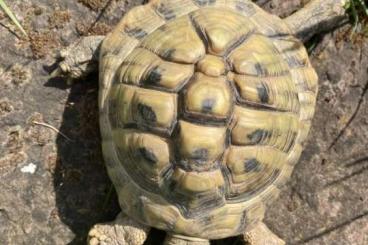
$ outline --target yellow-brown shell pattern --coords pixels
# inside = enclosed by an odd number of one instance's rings
[[[104,42],[101,49],[100,68],[100,121],[104,154],[109,174],[116,188],[122,210],[142,223],[175,233],[201,238],[214,239],[241,234],[262,219],[265,205],[278,195],[279,187],[286,181],[299,157],[314,113],[317,89],[317,75],[311,66],[302,43],[290,35],[288,27],[277,17],[268,14],[249,1],[243,0],[152,0],[149,4],[135,8],[128,13]]]

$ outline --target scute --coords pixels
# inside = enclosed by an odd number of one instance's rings
[[[147,5],[135,8],[126,15],[116,28],[105,40],[101,48],[100,69],[100,93],[99,100],[102,143],[107,169],[117,191],[122,209],[141,223],[181,235],[209,239],[216,239],[238,235],[249,229],[263,217],[265,206],[278,195],[280,186],[287,180],[300,155],[310,127],[315,108],[318,78],[308,59],[307,53],[301,43],[289,34],[288,27],[277,17],[266,13],[249,0],[151,0]]]
[[[259,110],[244,108],[236,106],[234,111],[235,119],[235,125],[232,131],[232,143],[236,145],[267,145],[285,152],[287,153],[291,150],[295,143],[296,138],[300,125],[298,118],[294,114],[274,112]]]
[[[137,48],[125,59],[118,72],[119,76],[119,80],[123,83],[138,85],[171,91],[176,91],[185,85],[187,81],[191,78],[194,72],[194,66],[192,65],[179,64],[172,62],[168,62],[163,60],[155,54],[146,49],[141,48]]]
[[[174,171],[173,179],[177,182],[177,187],[181,192],[188,193],[188,191],[190,196],[194,193],[208,192],[217,188],[224,185],[224,181],[221,171],[217,170],[210,172],[187,172],[179,168]]]
[[[232,64],[233,64],[235,71],[239,74],[268,77],[277,76],[283,75],[288,73],[289,68],[286,62],[282,58],[279,52],[270,39],[262,35],[256,34],[250,37],[244,42],[240,45],[230,54],[229,59]]]
[[[232,111],[233,103],[233,95],[230,87],[224,76],[214,77],[210,77],[205,75],[201,73],[196,73],[194,77],[192,82],[184,93],[184,109],[186,113],[193,115],[201,115],[207,118],[218,120],[225,119],[229,118]]]
[[[156,1],[158,0],[153,0],[151,1],[152,7],[160,17],[168,21],[171,20],[178,18],[189,13],[198,9],[198,8],[192,0],[164,0]]]
[[[203,170],[212,168],[216,167],[215,162],[220,158],[224,151],[226,146],[227,129],[224,127],[212,127],[190,123],[185,121],[179,121],[179,131],[177,146],[178,150],[176,151],[180,154],[178,163],[184,167],[190,170]]]
[[[149,185],[159,185],[163,180],[164,172],[168,170],[171,166],[170,159],[171,154],[169,145],[166,139],[150,134],[140,132],[136,130],[124,129],[117,129],[113,131],[114,140],[116,143],[118,153],[121,162],[125,162],[126,171],[134,178],[136,182],[146,183],[149,182]]]
[[[231,146],[227,155],[226,164],[229,171],[229,177],[230,187],[227,196],[230,199],[234,199],[238,201],[246,201],[263,192],[278,181],[275,181],[282,176],[282,171],[288,170],[289,166],[282,166],[287,159],[287,154],[286,154],[271,147],[247,146]]]
[[[205,8],[194,12],[190,15],[193,23],[197,30],[203,38],[207,41],[208,45],[208,53],[216,55],[223,55],[227,52],[229,52],[232,46],[236,45],[248,36],[254,30],[254,25],[250,22],[245,20],[238,14],[232,11],[223,10],[217,9],[207,9]],[[221,18],[221,22],[217,21]]]
[[[122,128],[132,124],[141,129],[149,128],[163,132],[170,133],[176,121],[177,115],[177,96],[174,94],[156,91],[152,91],[138,87],[122,84],[114,87],[114,89],[119,90],[119,94],[117,95],[115,104],[117,119]]]
[[[179,18],[174,21],[168,23],[157,30],[143,40],[140,46],[149,50],[155,53],[165,60],[172,61],[180,63],[193,64],[202,58],[205,54],[205,48],[203,43],[197,34],[187,15]],[[159,42],[156,40],[160,40]]]
[[[198,71],[208,76],[218,77],[219,76],[224,75],[224,74],[226,70],[226,65],[224,61],[221,57],[219,57],[212,55],[206,55],[204,58],[197,63],[197,71]]]
[[[244,75],[229,73],[228,79],[234,83],[237,88],[237,91],[239,95],[238,99],[240,103],[260,106],[274,110],[280,111],[297,112],[300,107],[300,103],[297,91],[292,77],[288,74],[282,76],[270,77],[263,77]]]

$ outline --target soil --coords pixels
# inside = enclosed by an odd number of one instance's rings
[[[114,191],[106,173],[101,155],[97,108],[97,74],[92,74],[84,80],[69,85],[62,79],[51,79],[49,74],[55,67],[58,51],[84,35],[107,34],[128,9],[144,1],[120,0],[89,1],[57,0],[6,1],[29,34],[30,40],[26,40],[10,21],[0,12],[0,231],[0,244],[84,244],[87,232],[93,224],[113,220],[119,211]],[[308,143],[289,183],[285,186],[279,199],[269,207],[266,217],[267,225],[289,244],[368,244],[368,154],[368,43],[366,37],[350,38],[349,26],[344,26],[332,32],[318,36],[309,44],[311,60],[320,77],[317,109]],[[258,0],[258,4],[283,18],[298,9],[307,1],[299,0]],[[162,231],[154,230],[145,244],[160,244],[165,235]],[[236,237],[212,243],[215,244],[240,244]]]

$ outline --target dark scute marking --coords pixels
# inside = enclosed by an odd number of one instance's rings
[[[306,60],[304,59],[298,59],[297,57],[293,56],[288,56],[286,60],[288,64],[291,69],[294,68],[305,67],[306,65]]]
[[[254,159],[246,159],[244,163],[244,169],[247,173],[252,172],[260,172],[261,170],[261,165],[259,161],[257,159],[253,158]]]
[[[264,68],[260,63],[257,63],[254,65],[258,75],[267,75],[267,72]]]
[[[118,109],[118,103],[116,99],[112,100],[109,100],[109,114],[110,122],[113,128],[116,128],[118,125],[118,114],[116,113]]]
[[[157,66],[150,71],[148,75],[143,82],[143,84],[154,85],[159,84],[162,78],[162,70]]]
[[[157,121],[157,117],[153,109],[150,107],[146,105],[140,103],[139,105],[138,103],[138,108],[137,108],[139,113],[143,120],[147,121],[148,122],[155,123]]]
[[[168,190],[171,192],[175,190],[178,184],[175,180],[171,179],[169,184],[168,185]]]
[[[267,88],[264,84],[259,84],[261,85],[258,85],[256,89],[257,89],[258,96],[261,102],[264,103],[268,103],[269,101],[269,96]]]
[[[217,2],[215,1],[217,0],[195,0],[195,1],[199,6],[212,5]]]
[[[242,214],[241,221],[240,219],[239,225],[237,229],[239,233],[239,234],[244,233],[245,227],[250,224],[250,222],[252,222],[251,220],[249,223],[248,216],[247,218],[248,211],[246,210],[244,210]]]
[[[172,9],[168,9],[164,4],[159,4],[156,9],[157,12],[167,20],[170,20],[175,18],[176,16],[173,10]]]
[[[249,37],[253,35],[254,31],[254,30],[251,31],[243,35],[237,40],[232,44],[229,47],[226,51],[225,55],[224,56],[224,57],[228,57],[229,54],[238,47],[246,41]]]
[[[251,133],[252,134],[247,135],[248,139],[254,144],[256,144],[260,142],[264,137],[268,135],[268,131],[260,129],[258,129]]]
[[[133,28],[125,27],[125,33],[129,34],[128,35],[137,39],[141,39],[147,35],[147,32],[146,32],[140,28],[136,27]]]
[[[153,164],[157,163],[158,160],[154,153],[149,149],[145,148],[146,147],[142,147],[138,149],[141,156],[150,163]]]
[[[216,100],[211,98],[206,98],[206,99],[202,101],[202,110],[204,113],[208,113],[212,112],[214,106],[216,102]]]
[[[253,15],[257,12],[256,11],[254,7],[251,3],[247,3],[243,1],[238,1],[236,4],[236,8],[237,10],[246,14],[249,16]]]
[[[286,33],[278,32],[280,33],[271,34],[273,35],[268,35],[269,38],[274,39],[282,39],[280,40],[290,37],[290,34]]]
[[[192,152],[192,159],[195,160],[207,160],[208,156],[208,150],[203,148],[199,149],[196,149],[196,150]]]
[[[176,50],[174,49],[169,49],[166,51],[165,52],[163,55],[164,60],[165,59],[172,60],[172,57]]]

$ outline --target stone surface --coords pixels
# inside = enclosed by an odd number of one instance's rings
[[[24,1],[8,1],[11,8],[20,20],[31,37],[30,42],[19,38],[14,33],[21,35],[8,20],[0,15],[0,210],[0,244],[83,244],[88,230],[94,223],[112,220],[120,212],[102,161],[97,115],[97,74],[93,74],[86,79],[69,86],[62,79],[50,79],[48,73],[55,62],[54,55],[62,48],[82,35],[106,33],[129,8],[143,1],[116,0],[94,1],[61,1],[28,0]],[[349,35],[344,28],[322,37],[311,54],[313,64],[317,69],[320,79],[320,91],[317,110],[310,137],[300,162],[297,166],[291,179],[278,200],[268,209],[266,221],[270,228],[290,244],[350,244],[363,245],[368,244],[368,149],[367,145],[368,131],[368,44],[367,39],[354,43],[349,40]],[[281,16],[286,16],[301,6],[304,1],[299,0],[277,1],[258,0],[259,4]],[[165,235],[161,232],[155,231],[150,235],[146,244],[159,244]],[[237,244],[234,238],[223,241],[215,241],[214,244]],[[28,166],[35,166],[34,171],[21,171]],[[46,125],[58,128],[59,133]]]

